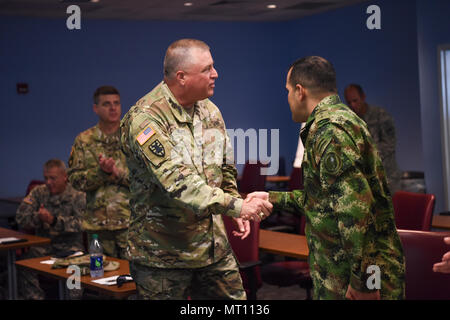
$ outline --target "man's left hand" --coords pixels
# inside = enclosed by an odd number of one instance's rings
[[[241,218],[233,218],[234,223],[238,230],[233,230],[232,234],[235,236],[242,238],[240,239],[242,240],[246,238],[250,233],[250,223],[248,220],[244,220]]]
[[[378,290],[369,293],[363,292],[361,292],[354,289],[349,285],[346,293],[345,297],[350,300],[381,300],[380,293],[380,291]]]

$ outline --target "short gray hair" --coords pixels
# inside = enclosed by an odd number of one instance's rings
[[[185,67],[191,56],[191,49],[196,48],[207,50],[210,50],[209,46],[204,42],[200,40],[194,39],[181,39],[172,43],[168,48],[165,55],[164,62],[164,77],[170,79],[174,77],[177,71]]]
[[[58,159],[49,159],[44,165],[44,170],[47,170],[51,168],[56,167],[61,168],[65,173],[66,171],[66,166],[64,162],[62,160]]]

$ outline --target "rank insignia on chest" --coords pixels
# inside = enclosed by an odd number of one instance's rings
[[[165,155],[165,151],[164,147],[160,142],[158,139],[149,145],[149,150],[156,155],[160,157],[164,157]]]

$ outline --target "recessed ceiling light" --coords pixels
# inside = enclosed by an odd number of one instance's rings
[[[277,8],[277,5],[275,4],[271,4],[267,5],[268,10],[269,9],[273,9]]]
[[[91,2],[96,3],[100,1],[101,0],[91,0]]]
[[[193,5],[193,3],[191,2],[187,2],[183,4],[185,5],[184,6],[188,7]]]

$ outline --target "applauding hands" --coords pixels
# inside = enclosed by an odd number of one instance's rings
[[[51,225],[52,224],[54,220],[54,217],[46,208],[45,209],[43,204],[42,203],[38,211],[38,213],[39,219],[43,222],[45,222]]]
[[[107,173],[109,173],[116,177],[120,176],[119,175],[119,171],[117,167],[116,168],[115,160],[112,158],[107,158],[102,154],[100,154],[98,159],[99,161],[100,168]]]

